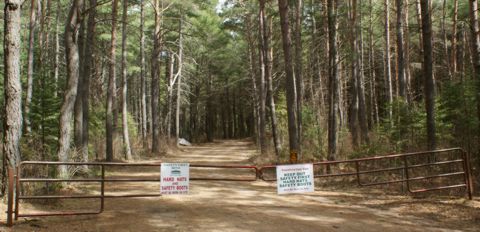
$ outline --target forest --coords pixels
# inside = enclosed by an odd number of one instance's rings
[[[259,155],[269,157],[274,162],[305,162],[313,160],[338,160],[394,153],[462,146],[470,155],[476,175],[480,166],[480,44],[477,0],[362,0],[261,0],[257,1],[239,0],[210,1],[196,0],[7,0],[2,2],[4,26],[0,31],[2,41],[0,74],[2,138],[2,193],[5,189],[6,167],[14,167],[23,160],[66,161],[134,161],[146,154],[159,156],[176,146],[181,137],[193,143],[211,142],[215,139],[254,138]],[[68,176],[69,170],[59,168],[57,176]]]

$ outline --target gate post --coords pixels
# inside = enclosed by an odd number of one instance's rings
[[[413,193],[412,192],[410,188],[410,185],[409,180],[410,182],[409,174],[409,170],[407,156],[403,156],[404,168],[405,175],[406,179],[405,178],[406,182],[407,189],[409,193]]]
[[[462,150],[462,154],[464,162],[464,171],[466,176],[465,180],[466,182],[466,186],[469,200],[472,200],[473,190],[473,184],[471,172],[471,166],[470,162],[469,155],[466,151]]]
[[[8,170],[8,187],[7,206],[7,225],[8,227],[12,227],[13,225],[13,201],[14,183],[14,172],[13,168],[9,167]]]
[[[14,210],[14,220],[16,221],[18,220],[19,208],[19,204],[20,188],[21,170],[21,163],[17,166],[16,170],[15,181],[15,187]]]
[[[104,203],[105,193],[104,195],[105,189],[105,167],[103,163],[101,166],[101,198],[100,213],[104,211]]]

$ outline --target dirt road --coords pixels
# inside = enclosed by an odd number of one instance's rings
[[[0,231],[128,231],[136,232],[145,231],[292,231],[446,231],[480,231],[480,205],[479,201],[451,200],[437,200],[413,199],[409,197],[377,195],[367,195],[356,192],[345,193],[324,191],[317,187],[316,192],[303,195],[277,195],[274,183],[267,183],[262,181],[250,182],[200,181],[190,181],[190,194],[186,196],[163,196],[158,198],[106,199],[104,213],[93,216],[57,217],[27,219],[20,219],[13,230],[0,226]],[[249,141],[220,141],[215,143],[184,148],[182,152],[165,157],[161,161],[178,162],[225,164],[246,164],[255,151]],[[143,184],[107,186],[108,191],[119,193],[159,192],[159,183]],[[112,173],[119,176],[157,176],[160,170],[119,169]],[[40,205],[22,204],[22,210],[39,211]],[[55,206],[69,207],[69,202]],[[85,207],[87,203],[76,203],[81,204]]]

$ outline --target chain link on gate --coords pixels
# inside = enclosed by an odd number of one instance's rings
[[[16,169],[16,177],[12,168],[8,169],[8,196],[7,219],[7,226],[13,226],[13,219],[17,220],[20,217],[59,216],[101,214],[104,210],[104,198],[150,197],[157,197],[162,194],[135,194],[109,195],[105,194],[105,184],[109,182],[160,182],[160,176],[157,178],[106,178],[106,167],[160,167],[162,163],[112,163],[90,162],[83,163],[69,162],[29,161],[23,161]],[[405,183],[409,192],[413,194],[423,192],[457,188],[465,188],[468,198],[472,200],[473,188],[470,161],[467,153],[460,148],[447,149],[391,155],[347,160],[341,161],[328,161],[311,163],[313,166],[321,170],[331,170],[330,166],[349,164],[354,165],[354,172],[338,173],[316,173],[313,177],[318,178],[348,176],[355,176],[358,186],[367,186],[384,185],[396,183]],[[40,199],[100,199],[99,209],[95,211],[78,211],[20,214],[19,205],[19,200],[37,200]],[[54,182],[58,183],[67,182],[100,183],[100,195],[59,195],[27,196],[21,195],[21,187],[22,183],[36,183],[47,183]],[[28,165],[41,165],[46,166],[50,165],[55,166],[63,165],[80,166],[95,166],[100,167],[101,172],[100,177],[94,178],[71,178],[67,179],[49,178],[23,178],[21,175],[22,171],[22,167]],[[262,167],[243,165],[212,165],[190,164],[191,168],[205,169],[250,170],[254,172],[253,176],[240,178],[212,177],[191,177],[190,180],[216,181],[255,181],[259,179],[266,181],[275,181],[276,179],[268,176],[267,171],[276,169],[277,165],[267,165]],[[422,180],[428,180],[439,178],[451,177],[452,176],[463,176],[463,182],[445,186],[439,186],[428,188],[412,189],[411,183]],[[414,176],[412,170],[421,168],[461,164],[462,170],[460,171],[450,172],[427,176]],[[389,172],[391,171],[403,171],[404,175],[402,179],[398,179],[376,182],[363,182],[361,178],[368,174]],[[455,159],[432,162],[417,164],[409,164],[409,158],[414,157],[421,158],[433,155],[440,155],[452,152],[458,155]],[[385,160],[390,161],[396,159],[401,159],[402,166],[398,166],[371,170],[365,170],[361,168],[361,164],[373,161]]]

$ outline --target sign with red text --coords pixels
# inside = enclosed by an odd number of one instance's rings
[[[162,163],[160,171],[161,174],[160,179],[161,179],[160,186],[161,194],[167,195],[188,194],[189,190],[189,163]]]
[[[276,167],[277,183],[277,193],[280,194],[301,193],[314,192],[314,183],[313,164],[298,164],[296,165],[281,165]]]

